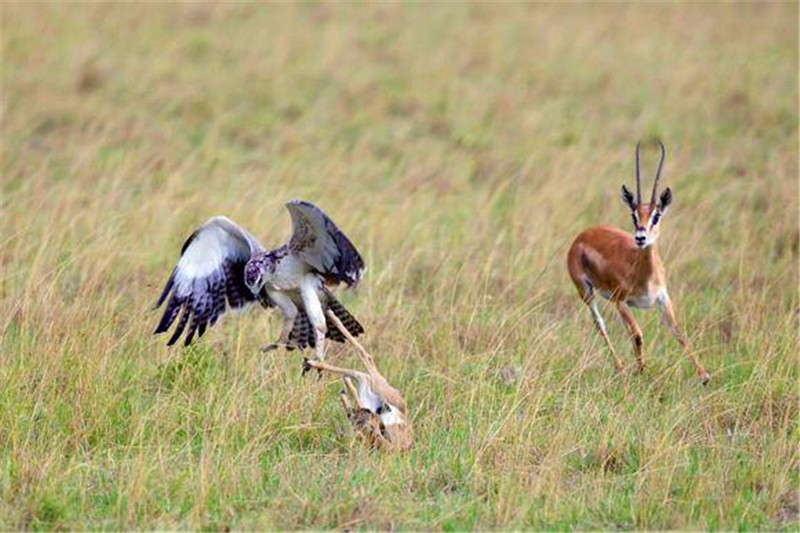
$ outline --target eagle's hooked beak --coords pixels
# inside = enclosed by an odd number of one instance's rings
[[[263,275],[260,271],[254,281],[246,278],[246,284],[253,294],[258,294],[263,286],[264,284]]]

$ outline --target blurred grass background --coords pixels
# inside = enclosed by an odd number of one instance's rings
[[[799,529],[798,520],[798,8],[797,3],[703,5],[375,4],[1,4],[2,187],[0,301],[0,529],[12,529],[634,529]],[[278,333],[278,316],[254,311],[225,319],[193,348],[168,350],[151,333],[158,315],[150,310],[187,234],[214,214],[227,214],[272,246],[284,242],[291,225],[282,204],[290,198],[308,199],[325,209],[361,249],[370,269],[358,293],[342,296],[367,329],[365,340],[386,376],[406,394],[416,428],[416,447],[406,456],[380,455],[350,442],[336,398],[337,382],[301,379],[298,354],[261,355],[257,348]],[[565,253],[573,237],[588,224],[630,222],[618,193],[621,182],[633,183],[633,146],[662,138],[669,149],[663,180],[676,195],[659,240],[679,316],[713,382],[704,390],[655,312],[635,314],[645,332],[647,373],[618,377],[566,275]],[[633,361],[622,323],[605,309],[613,340],[629,366]],[[642,163],[649,180],[657,161],[651,143]],[[343,365],[353,359],[345,349],[328,356]]]

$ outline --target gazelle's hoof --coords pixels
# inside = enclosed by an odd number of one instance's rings
[[[703,372],[701,375],[701,382],[703,386],[707,386],[710,380],[710,376],[707,372]]]

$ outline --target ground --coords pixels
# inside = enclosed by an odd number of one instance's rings
[[[773,529],[798,530],[798,469],[798,3],[699,5],[381,4],[3,4],[1,32],[2,189],[0,225],[0,529]],[[359,290],[340,296],[368,330],[363,339],[384,374],[406,397],[416,429],[416,446],[405,456],[370,452],[348,437],[335,379],[300,376],[301,355],[258,352],[279,330],[278,316],[258,309],[227,317],[191,349],[165,348],[166,338],[151,336],[159,315],[151,309],[188,233],[213,215],[226,214],[271,246],[284,242],[291,228],[284,202],[295,197],[318,203],[361,249],[369,270]],[[675,194],[659,240],[677,313],[712,380],[704,389],[655,312],[635,311],[645,335],[646,373],[618,375],[566,273],[566,250],[582,228],[599,223],[631,226],[619,186],[633,183],[634,144],[642,139],[645,188],[657,163],[656,139],[668,146],[663,182]],[[613,341],[630,369],[634,366],[630,344],[612,308],[603,308]],[[338,364],[355,364],[352,352],[339,347],[328,354]]]

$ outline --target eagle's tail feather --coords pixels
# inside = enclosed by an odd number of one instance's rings
[[[342,323],[350,334],[355,338],[365,331],[360,323],[353,316],[339,301],[334,298],[332,294],[328,294],[328,306]],[[327,329],[327,338],[339,342],[345,342],[345,338],[335,325],[326,317]]]
[[[302,350],[308,347],[314,348],[316,344],[316,339],[314,334],[313,327],[304,309],[300,309],[295,318],[293,328],[289,336],[289,344]],[[342,323],[351,335],[356,337],[363,333],[364,329],[361,325],[353,316],[330,292],[326,290],[325,306],[332,311]],[[327,329],[326,338],[336,342],[344,343],[346,339],[333,323],[326,316],[326,321]]]
[[[299,348],[301,351],[310,345],[313,348],[316,344],[312,326],[304,310],[301,310],[296,316],[294,321],[293,328],[289,336],[289,342],[290,346]]]

